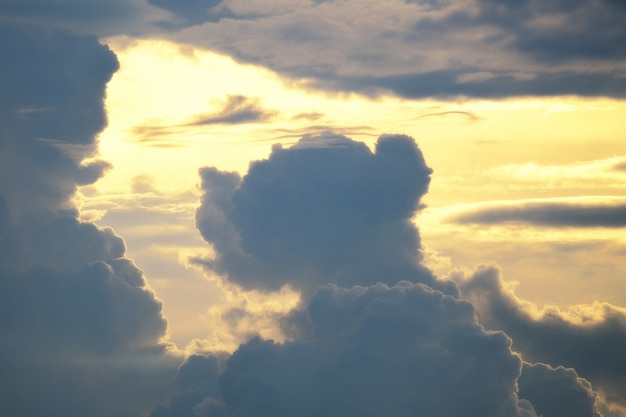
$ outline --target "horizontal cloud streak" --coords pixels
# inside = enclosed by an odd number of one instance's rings
[[[560,202],[545,202],[528,202],[512,205],[493,206],[475,209],[465,213],[454,215],[450,218],[453,222],[484,224],[491,225],[505,223],[526,223],[540,226],[563,227],[598,227],[613,228],[626,226],[626,202],[589,203]]]
[[[135,126],[131,131],[131,140],[151,146],[170,147],[185,146],[185,141],[180,139],[191,134],[195,134],[197,129],[211,125],[233,125],[249,123],[260,123],[267,122],[279,112],[263,108],[259,99],[240,95],[229,95],[222,105],[222,109],[216,112],[207,114],[198,114],[191,116],[187,122],[164,125],[145,125]]]

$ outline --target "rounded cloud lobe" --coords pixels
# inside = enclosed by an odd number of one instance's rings
[[[237,174],[220,172],[213,168],[203,168],[201,172],[204,195],[196,216],[198,229],[216,251],[215,259],[202,261],[209,269],[248,289],[276,290],[286,285],[310,295],[318,286],[330,283],[346,286],[374,284],[379,281],[391,284],[404,280],[428,283],[433,286],[439,285],[430,271],[421,265],[421,245],[419,233],[410,220],[420,208],[420,200],[427,190],[431,173],[413,139],[400,135],[384,135],[379,139],[374,153],[364,144],[342,136],[327,134],[305,137],[288,149],[276,144],[267,160],[253,162],[247,174],[241,179]]]
[[[579,417],[602,417],[596,409],[597,394],[591,389],[591,384],[586,380],[578,376],[575,370],[562,367],[553,368],[548,365],[541,363],[532,364],[524,363],[522,373],[518,380],[519,396],[530,401],[538,414],[544,417],[560,416]]]
[[[518,299],[512,291],[506,287],[498,269],[494,267],[480,267],[469,278],[458,281],[464,298],[474,304],[480,322],[488,329],[505,331],[513,339],[513,348],[521,353],[525,360],[572,368],[582,377],[590,381],[596,391],[600,392],[605,400],[626,409],[626,379],[625,375],[626,361],[623,353],[626,348],[626,310],[604,303],[589,305],[574,306],[565,312],[554,307],[541,310],[531,303]]]
[[[370,287],[341,288],[332,285],[321,287],[312,298],[308,308],[308,315],[313,328],[314,338],[311,342],[290,342],[283,344],[254,339],[241,346],[229,360],[217,382],[222,399],[204,400],[201,415],[212,416],[378,416],[382,415],[397,416],[430,415],[443,416],[535,416],[531,404],[517,398],[516,381],[521,370],[521,359],[510,351],[510,340],[502,332],[486,332],[476,321],[471,305],[423,285],[402,282],[392,288],[380,283]]]
[[[44,31],[35,27],[0,25],[0,47],[4,58],[0,64],[3,92],[0,96],[0,250],[0,330],[2,341],[0,348],[0,388],[2,392],[0,415],[110,416],[122,412],[147,411],[168,394],[168,378],[175,372],[176,361],[163,356],[168,347],[160,342],[167,330],[161,303],[147,286],[142,271],[125,257],[125,243],[112,230],[81,221],[74,200],[77,187],[96,181],[110,165],[93,159],[97,151],[96,135],[106,124],[104,105],[105,86],[118,66],[115,55],[95,38]]]
[[[373,152],[363,144],[341,136],[327,134],[303,139],[290,149],[275,145],[268,160],[253,162],[245,177],[208,168],[202,170],[204,196],[196,218],[199,230],[215,250],[215,258],[201,261],[208,269],[245,288],[272,291],[288,285],[303,292],[306,311],[298,310],[284,320],[307,331],[287,335],[297,340],[281,343],[256,337],[236,350],[210,390],[204,386],[205,399],[182,395],[171,409],[161,408],[158,417],[172,416],[183,403],[202,416],[293,415],[414,415],[416,411],[429,415],[517,415],[570,416],[571,409],[559,404],[564,398],[577,410],[574,415],[598,417],[597,397],[589,382],[579,377],[574,370],[527,363],[522,370],[521,357],[511,349],[511,341],[504,333],[485,330],[477,320],[472,304],[458,299],[458,290],[450,281],[438,280],[421,265],[421,244],[417,229],[410,223],[428,186],[430,171],[412,138],[399,135],[383,135]],[[524,359],[540,361],[535,355]]]

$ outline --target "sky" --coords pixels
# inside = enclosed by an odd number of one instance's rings
[[[21,417],[195,417],[364,416],[625,417],[626,399],[626,193],[626,3],[618,0],[265,0],[1,0],[0,5],[0,353],[0,414]]]

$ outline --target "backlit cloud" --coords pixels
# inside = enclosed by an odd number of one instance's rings
[[[539,96],[568,95],[624,97],[626,93],[624,9],[619,2],[604,0],[599,1],[573,0],[547,4],[539,1],[495,2],[490,0],[409,2],[400,0],[382,2],[360,1],[246,3],[234,0],[222,2],[220,7],[232,14],[229,19],[214,19],[171,35],[173,38],[225,53],[244,61],[269,67],[312,88],[373,94],[388,92],[404,97],[426,97],[453,98],[461,96],[500,98],[515,96]]]
[[[14,27],[2,25],[0,38],[4,58],[0,67],[4,94],[0,96],[0,227],[0,330],[3,342],[0,348],[0,384],[3,392],[0,413],[10,415],[108,416],[122,412],[146,411],[171,392],[168,380],[175,370],[177,359],[167,356],[168,345],[162,343],[167,324],[162,314],[162,304],[147,285],[142,272],[125,254],[125,243],[112,229],[81,221],[74,199],[78,186],[94,183],[110,165],[93,159],[97,150],[96,136],[106,123],[103,101],[106,84],[119,65],[113,53],[94,38],[45,32],[31,27]],[[24,108],[37,110],[24,113]]]
[[[430,271],[420,265],[421,245],[418,232],[410,220],[421,207],[420,199],[427,190],[431,170],[426,165],[421,153],[411,138],[399,135],[388,135],[380,137],[374,153],[365,145],[342,136],[326,134],[306,137],[290,148],[275,145],[268,160],[253,162],[247,174],[241,179],[237,173],[225,173],[212,168],[202,169],[204,197],[197,214],[197,225],[204,238],[216,251],[215,259],[202,261],[210,270],[227,276],[230,281],[250,289],[276,290],[287,284],[310,295],[318,286],[328,283],[350,286],[357,284],[369,285],[381,281],[392,284],[404,279],[440,286]]]
[[[507,333],[513,340],[513,349],[520,352],[525,360],[572,368],[582,377],[589,380],[595,389],[601,393],[609,403],[614,403],[626,409],[625,372],[626,362],[622,353],[626,345],[626,310],[604,303],[574,306],[567,310],[561,310],[555,307],[546,307],[542,309],[532,303],[519,299],[505,283],[497,269],[493,267],[481,267],[476,270],[472,276],[458,280],[464,298],[470,301],[475,307],[480,322],[488,329],[501,330]]]

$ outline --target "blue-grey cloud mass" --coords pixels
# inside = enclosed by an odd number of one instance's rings
[[[626,347],[626,310],[604,303],[599,303],[589,306],[576,306],[567,311],[561,311],[555,308],[540,311],[531,304],[517,298],[511,291],[506,289],[499,270],[494,267],[480,267],[467,279],[458,280],[463,297],[474,304],[480,323],[488,329],[503,331],[513,339],[513,349],[521,353],[525,360],[576,369],[578,374],[592,383],[594,389],[602,393],[608,401],[626,408],[626,359],[622,353]]]
[[[524,363],[521,374],[518,379],[519,397],[530,401],[538,415],[546,417],[565,415],[572,417],[582,417],[587,416],[602,417],[596,407],[598,396],[593,390],[589,381],[579,377],[575,370],[570,368],[565,368],[561,366],[555,368],[543,363]]]
[[[455,99],[461,97],[499,98],[515,96],[544,96],[575,95],[589,97],[626,97],[626,91],[626,17],[624,2],[609,0],[569,0],[546,2],[538,0],[508,1],[479,0],[463,1],[392,1],[378,4],[368,0],[351,1],[253,5],[235,1],[224,1],[220,7],[232,13],[229,19],[214,19],[174,33],[168,36],[234,56],[240,60],[265,66],[313,88],[334,91],[351,91],[371,95],[389,93],[408,98],[426,98]]]
[[[50,32],[31,27],[0,25],[0,74],[2,93],[0,97],[0,321],[0,414],[15,416],[110,416],[123,412],[145,412],[171,392],[169,380],[176,368],[176,360],[166,357],[167,346],[159,342],[167,330],[161,303],[147,286],[142,272],[125,254],[125,243],[113,230],[82,221],[72,200],[78,186],[95,182],[109,166],[103,161],[84,162],[97,154],[96,134],[107,124],[104,106],[105,85],[119,66],[115,55],[93,37]]]
[[[318,136],[306,136],[291,148],[275,145],[268,159],[252,163],[247,174],[242,178],[236,173],[221,172],[213,168],[203,168],[201,172],[204,195],[196,216],[198,229],[216,251],[216,258],[200,261],[215,273],[226,275],[229,280],[249,289],[276,290],[286,285],[309,294],[322,284],[333,283],[344,286],[375,284],[379,281],[394,284],[402,279],[423,282],[435,287],[446,286],[436,280],[432,273],[419,263],[422,258],[420,236],[411,219],[421,207],[420,199],[426,193],[431,173],[413,139],[400,135],[381,136],[373,153],[365,144],[344,137],[328,133]]]
[[[308,135],[291,147],[274,146],[268,159],[253,162],[245,176],[208,167],[200,170],[203,193],[195,223],[216,256],[197,260],[211,273],[245,289],[272,292],[286,285],[303,294],[299,308],[282,318],[285,343],[253,337],[232,353],[206,352],[182,358],[170,355],[163,307],[140,268],[126,256],[125,241],[112,230],[81,219],[75,199],[78,187],[94,183],[112,166],[98,158],[97,136],[108,122],[104,105],[106,86],[119,65],[114,53],[94,35],[138,34],[185,41],[278,71],[308,88],[413,97],[456,98],[460,96],[495,98],[536,95],[625,96],[624,4],[612,0],[506,1],[351,1],[275,2],[134,0],[129,2],[24,0],[0,2],[0,338],[0,415],[70,417],[326,416],[454,416],[599,417],[603,405],[625,408],[626,313],[609,304],[538,311],[506,290],[496,269],[482,268],[469,278],[444,281],[423,265],[423,245],[412,218],[422,208],[432,172],[412,137],[382,134],[374,149],[335,133]],[[244,96],[233,96],[222,111],[192,119],[194,125],[268,120],[272,114]],[[551,212],[570,213],[569,223],[597,224],[605,212],[582,218],[559,206]],[[543,206],[537,216],[553,222]],[[301,116],[315,120],[320,111]]]
[[[460,223],[471,223],[491,225],[513,223],[525,223],[540,226],[563,227],[596,227],[617,228],[626,226],[626,203],[597,203],[593,202],[585,203],[557,202],[530,202],[524,203],[481,208],[453,216],[451,220]]]

